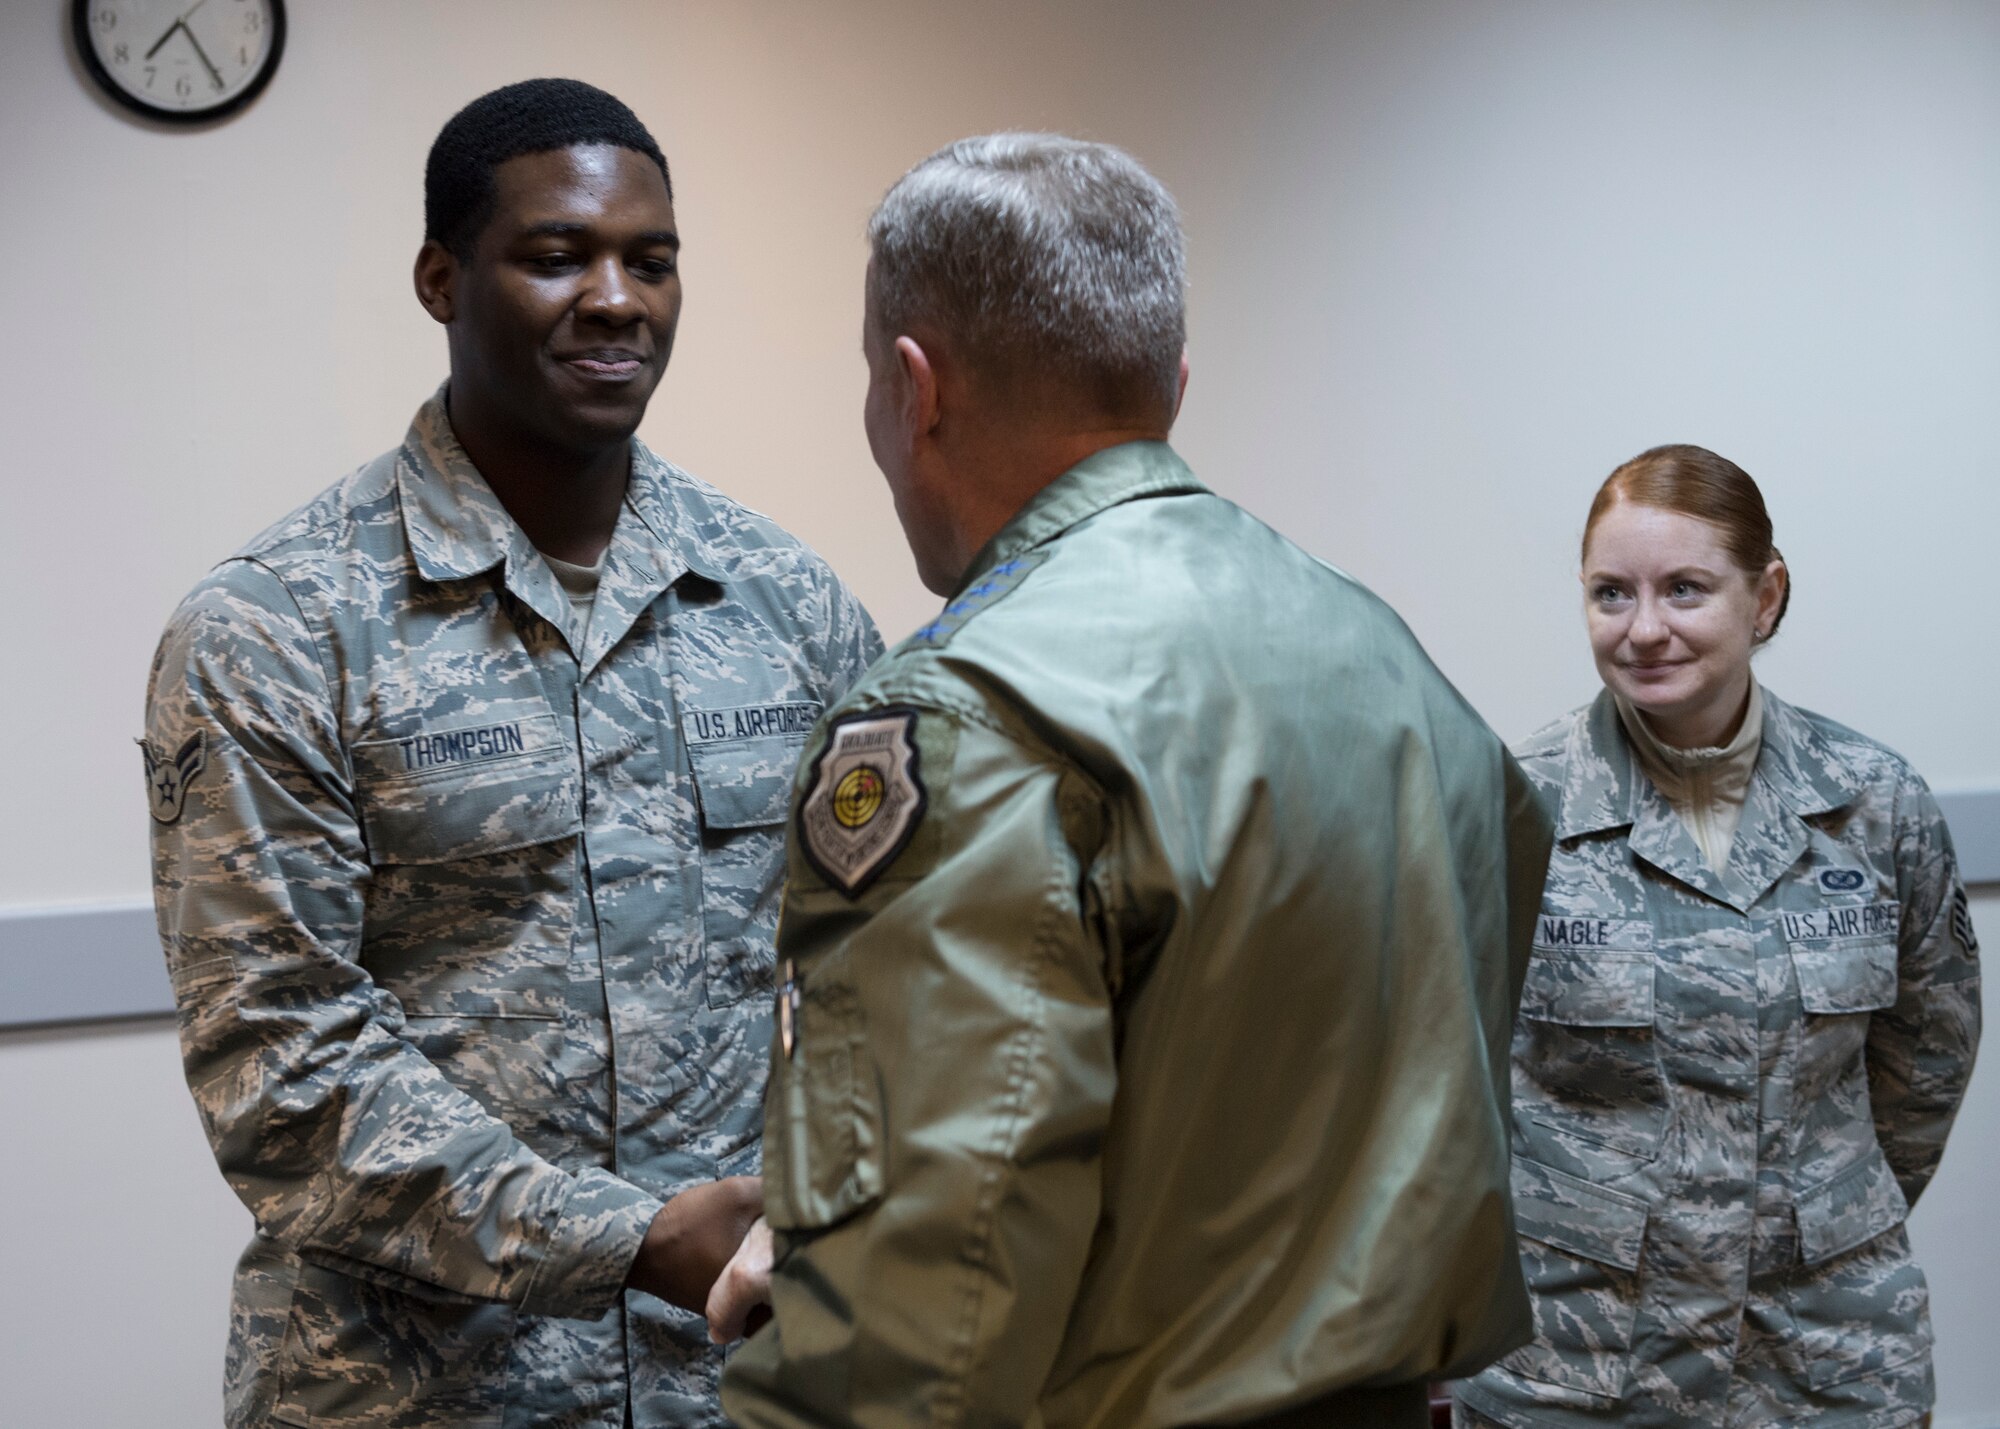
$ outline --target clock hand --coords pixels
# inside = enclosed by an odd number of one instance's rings
[[[150,60],[166,42],[176,28],[185,29],[186,19],[207,0],[195,0],[194,4],[181,14],[174,23],[167,28],[143,57]],[[191,30],[188,36],[193,39]]]
[[[144,58],[150,60],[166,42],[176,30],[184,28],[184,21],[178,18],[159,38],[145,54]]]
[[[217,89],[224,88],[224,82],[221,75],[200,45],[191,28],[187,27],[183,18],[181,27],[204,65],[208,70]]]

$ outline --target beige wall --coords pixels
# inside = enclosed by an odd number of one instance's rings
[[[1904,748],[1940,785],[2000,785],[1991,711],[2000,688],[1990,420],[2000,361],[2000,9],[1979,3],[1273,3],[1179,0],[1055,3],[293,0],[289,52],[271,90],[239,120],[196,134],[151,129],[92,99],[66,55],[61,3],[0,5],[0,227],[4,227],[0,579],[9,683],[0,710],[0,906],[127,897],[146,887],[137,733],[145,664],[166,611],[215,558],[396,438],[442,372],[443,341],[409,296],[426,143],[449,112],[484,88],[539,72],[577,75],[624,95],[654,128],[675,166],[688,302],[673,366],[643,433],[655,446],[799,531],[850,578],[893,639],[928,614],[859,432],[862,228],[873,201],[906,165],[953,136],[998,127],[1056,127],[1126,144],[1183,200],[1193,249],[1192,383],[1179,443],[1214,485],[1387,594],[1466,693],[1511,737],[1585,698],[1593,684],[1575,610],[1572,548],[1590,487],[1615,462],[1656,440],[1700,440],[1742,460],[1769,492],[1800,595],[1765,675],[1778,690]],[[208,1168],[165,1031],[0,1038],[0,1423],[213,1424],[227,1265],[244,1219]],[[1915,1232],[1937,1289],[1944,1424],[1999,1424],[1999,1252],[1980,1190],[2000,1164],[2000,1109],[1982,1083]]]

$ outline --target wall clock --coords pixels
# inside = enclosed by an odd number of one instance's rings
[[[209,121],[240,109],[264,89],[279,63],[285,38],[285,12],[282,0],[71,0],[76,47],[94,81],[119,103],[153,118],[179,122]]]

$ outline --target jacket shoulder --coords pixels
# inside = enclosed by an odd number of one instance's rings
[[[1592,706],[1588,703],[1548,723],[1511,746],[1511,753],[1531,782],[1545,795],[1561,790],[1568,762],[1587,722]]]
[[[233,557],[257,560],[273,566],[336,555],[343,550],[356,527],[401,517],[396,500],[395,475],[399,451],[390,451],[358,467],[239,547]]]
[[[1888,745],[1821,714],[1780,700],[1766,689],[1767,735],[1774,710],[1780,719],[1799,722],[1810,732],[1817,753],[1844,781],[1858,788],[1864,801],[1877,801],[1888,808],[1934,807],[1934,799],[1926,781],[1907,758]]]
[[[800,577],[819,583],[845,587],[830,566],[813,548],[769,516],[737,500],[710,483],[649,451],[658,479],[669,494],[680,518],[688,523],[702,547],[736,574],[753,576]]]

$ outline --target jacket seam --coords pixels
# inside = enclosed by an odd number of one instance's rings
[[[947,1427],[962,1423],[968,1408],[968,1383],[986,1289],[991,1281],[991,1260],[997,1225],[997,1204],[1009,1173],[1008,1160],[1027,1121],[1032,1067],[1045,1042],[1043,969],[1059,911],[1057,900],[1063,888],[1061,857],[1050,857],[1042,895],[1042,909],[1028,951],[1024,991],[1030,1000],[1029,1026],[1016,1036],[1009,1066],[1006,1119],[996,1128],[985,1154],[990,1164],[984,1174],[974,1218],[974,1227],[965,1244],[965,1259],[971,1275],[947,1389],[948,1402],[941,1406],[939,1423]]]

